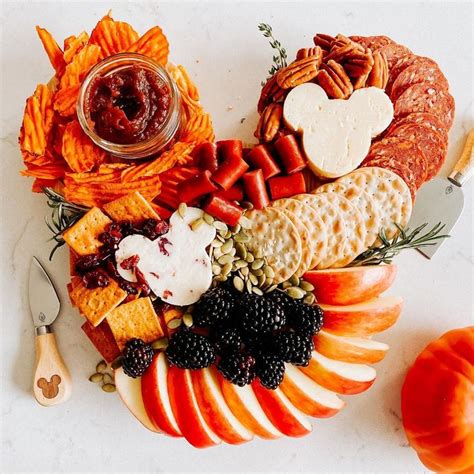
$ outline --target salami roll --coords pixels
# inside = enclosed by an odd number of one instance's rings
[[[447,130],[452,126],[454,115],[455,105],[454,100],[447,90],[440,86],[427,82],[422,82],[411,86],[403,92],[394,104],[395,117],[402,117],[415,112],[428,112],[433,114],[439,118]]]
[[[418,113],[412,113],[404,117],[395,118],[393,122],[385,132],[384,136],[388,136],[394,128],[407,123],[412,123],[417,124],[424,125],[441,134],[445,143],[449,142],[448,141],[448,134],[446,130],[445,126],[441,120],[436,116],[431,113],[425,113],[422,112]]]
[[[395,43],[393,40],[386,36],[350,36],[349,38],[367,48],[374,50],[378,49],[386,45]]]
[[[392,171],[403,179],[409,188],[412,199],[414,202],[415,198],[417,189],[415,176],[413,171],[406,165],[395,160],[390,158],[380,158],[376,159],[372,159],[363,165],[363,167],[378,167],[386,169]]]
[[[397,62],[404,57],[412,55],[411,50],[404,46],[396,43],[388,44],[375,50],[381,53],[385,54],[388,64],[389,72]]]
[[[419,61],[404,69],[396,78],[391,89],[390,97],[393,102],[407,89],[412,85],[423,82],[430,82],[442,87],[447,90],[450,88],[446,78],[435,61],[428,59],[429,60]]]
[[[421,149],[427,161],[427,175],[425,180],[430,180],[438,173],[444,162],[446,155],[447,147],[447,143],[441,134],[427,125],[423,124],[409,123],[400,124],[392,129],[386,136],[389,137],[395,137],[413,142]]]
[[[397,137],[389,137],[372,144],[368,156],[364,159],[364,164],[375,159],[390,159],[405,165],[413,171],[415,178],[416,187],[418,188],[425,182],[427,175],[427,160],[421,148],[416,143],[409,140],[403,140]]]

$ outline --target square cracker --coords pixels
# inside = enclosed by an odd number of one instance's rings
[[[104,211],[115,221],[127,221],[135,224],[149,218],[160,220],[160,218],[147,200],[137,191],[133,192],[108,203],[103,206]]]
[[[126,292],[120,288],[114,280],[110,280],[109,286],[101,288],[87,289],[81,283],[71,289],[70,294],[71,301],[87,319],[92,325],[96,327],[104,320],[108,313],[118,306],[127,296]]]
[[[149,297],[144,297],[119,306],[107,315],[107,321],[111,329],[117,343],[120,349],[124,348],[127,341],[133,338],[139,338],[147,343],[152,342],[164,336],[160,322]]]
[[[96,253],[102,244],[98,239],[99,235],[105,231],[107,227],[112,221],[98,208],[94,207],[87,212],[81,219],[63,233],[63,237],[67,244],[79,255],[86,255]]]

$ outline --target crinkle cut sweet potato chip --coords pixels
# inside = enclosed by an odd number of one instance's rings
[[[138,33],[133,28],[131,25],[125,22],[117,22],[109,15],[107,15],[98,22],[91,34],[90,42],[88,43],[98,45],[101,49],[103,58],[129,50],[132,45],[138,41],[139,37]]]
[[[214,134],[212,125],[212,121],[210,115],[204,112],[200,112],[202,113],[197,113],[190,118],[185,127],[182,135],[181,139],[186,142],[191,142],[200,143],[206,141],[214,141]]]
[[[64,40],[64,61],[68,64],[74,59],[75,55],[79,53],[85,46],[89,40],[89,35],[84,31],[77,36],[70,36]]]
[[[95,166],[99,165],[104,161],[106,154],[103,150],[93,143],[91,139],[86,135],[81,126],[77,120],[73,120],[67,124],[64,133],[62,143],[62,155],[71,169],[76,172],[84,172],[92,170]]]
[[[68,117],[74,115],[81,84],[76,84],[76,85],[62,89],[57,92],[55,96],[54,104],[54,108],[61,116]]]
[[[45,50],[52,65],[55,70],[57,75],[61,75],[64,70],[65,66],[65,62],[63,56],[63,52],[56,41],[54,39],[50,32],[43,28],[36,26],[36,30],[39,36]]]
[[[167,39],[160,27],[156,26],[149,30],[134,43],[130,47],[128,51],[145,55],[153,59],[160,64],[164,66],[167,64],[169,52],[169,44]]]
[[[199,102],[199,94],[197,93],[197,89],[183,66],[176,66],[172,64],[168,64],[167,69],[170,75],[175,82],[181,95],[184,113],[187,121],[194,115],[202,111],[202,107]]]

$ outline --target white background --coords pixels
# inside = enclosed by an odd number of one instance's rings
[[[405,370],[425,344],[451,328],[472,324],[473,255],[472,250],[472,182],[466,186],[467,206],[451,238],[430,262],[413,250],[397,258],[400,273],[390,293],[403,295],[406,305],[400,322],[378,338],[392,346],[387,358],[378,367],[378,380],[368,393],[347,398],[348,406],[336,418],[314,421],[314,432],[305,438],[264,442],[259,440],[241,447],[222,446],[205,451],[195,450],[181,440],[160,437],[146,431],[129,414],[116,395],[106,394],[86,380],[100,357],[80,330],[82,319],[69,305],[65,290],[68,266],[66,252],[59,252],[52,263],[46,264],[62,294],[62,313],[55,326],[60,346],[74,378],[74,393],[69,403],[48,410],[36,404],[31,393],[34,352],[26,284],[30,260],[33,253],[46,263],[50,245],[44,219],[48,211],[42,196],[30,194],[31,181],[17,175],[22,166],[16,142],[25,100],[39,82],[46,82],[53,73],[35,32],[35,24],[48,28],[61,43],[66,36],[90,29],[112,6],[115,18],[130,22],[141,33],[157,23],[163,27],[171,43],[171,60],[185,65],[201,89],[203,105],[212,113],[218,138],[237,137],[251,142],[256,119],[255,107],[261,82],[271,63],[272,51],[257,29],[258,22],[269,22],[292,58],[298,48],[311,45],[314,32],[354,34],[387,34],[416,52],[436,59],[448,77],[457,106],[455,123],[450,135],[449,158],[442,172],[446,175],[458,155],[466,132],[472,127],[472,7],[467,3],[334,3],[173,3],[160,2],[2,3],[1,37],[2,69],[1,139],[2,205],[1,259],[2,263],[1,345],[2,359],[2,471],[268,471],[373,471],[377,472],[422,471],[422,465],[407,444],[400,421],[399,394]]]

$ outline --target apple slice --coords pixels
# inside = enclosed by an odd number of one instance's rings
[[[286,364],[285,375],[280,387],[291,403],[298,409],[309,416],[321,418],[327,418],[335,415],[343,408],[345,404],[334,392],[330,391],[319,385],[291,364]]]
[[[230,444],[240,444],[251,440],[253,436],[234,415],[228,406],[222,393],[217,377],[216,368],[206,368],[206,369],[191,371],[193,385],[197,401],[201,412],[205,420],[211,429],[224,441]]]
[[[251,387],[247,385],[243,387],[235,385],[226,380],[221,374],[218,374],[218,378],[225,401],[236,418],[250,431],[261,438],[266,439],[277,439],[283,435],[271,422],[266,415],[259,403]]]
[[[142,395],[146,411],[150,419],[156,428],[171,436],[178,437],[182,436],[179,428],[171,408],[168,392],[167,378],[168,374],[169,366],[166,356],[164,352],[160,352],[159,354],[155,355],[152,363],[142,377],[141,384]]]
[[[338,336],[322,330],[313,338],[316,351],[329,358],[345,362],[369,364],[380,362],[385,356],[389,348],[389,345],[366,338]]]
[[[393,325],[397,320],[402,310],[403,302],[401,297],[389,296],[372,299],[362,303],[344,306],[340,306],[321,304],[320,305],[324,312],[324,330],[338,335],[349,336],[367,336],[384,331]]]
[[[326,304],[339,305],[353,304],[368,300],[379,295],[388,289],[392,284],[396,275],[397,269],[395,265],[376,265],[372,266],[366,266],[309,271],[302,278],[315,286],[314,292],[318,302]]]
[[[186,369],[182,369],[172,366],[168,372],[168,389],[172,410],[178,425],[183,435],[189,443],[198,448],[204,448],[213,446],[218,444],[222,441],[211,429],[207,424],[200,410],[194,390],[190,370]]]
[[[155,432],[160,432],[154,424],[153,424],[148,415],[145,408],[142,396],[141,387],[141,378],[133,378],[126,375],[121,367],[114,371],[114,379],[117,391],[120,397],[129,410],[138,420],[144,426],[148,429]]]
[[[312,359],[307,367],[299,367],[299,369],[317,383],[328,389],[337,393],[347,395],[360,393],[368,389],[374,382],[376,375],[376,371],[371,367],[366,365],[343,362],[330,359],[313,350]]]
[[[285,435],[291,437],[301,437],[308,434],[312,431],[312,426],[308,419],[294,406],[280,389],[270,390],[263,387],[257,379],[252,384],[252,388],[262,409],[273,424]]]

